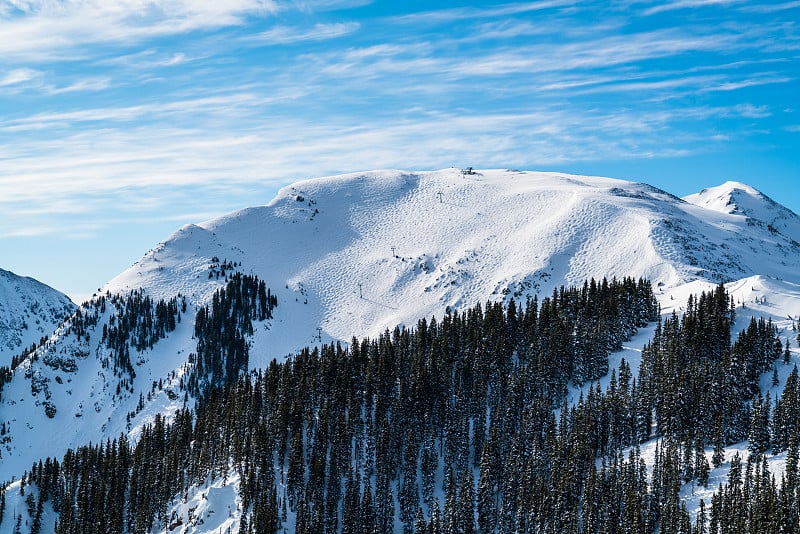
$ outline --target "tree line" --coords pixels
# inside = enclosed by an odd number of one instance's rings
[[[36,463],[22,478],[34,524],[42,502],[50,502],[59,515],[56,533],[143,532],[180,526],[188,519],[169,512],[193,487],[221,477],[240,477],[241,532],[441,533],[540,532],[668,533],[793,532],[798,528],[798,378],[794,370],[778,403],[758,397],[757,376],[784,354],[774,324],[756,320],[731,344],[729,333],[736,311],[724,287],[692,298],[683,317],[671,316],[656,325],[653,341],[644,349],[638,374],[623,360],[604,388],[593,381],[608,373],[608,355],[641,327],[659,319],[658,305],[647,280],[588,281],[581,287],[560,289],[541,301],[478,304],[462,312],[448,309],[442,318],[421,319],[413,329],[396,328],[375,338],[305,349],[289,359],[249,373],[241,361],[240,340],[264,310],[240,282],[229,285],[195,321],[198,346],[217,346],[192,386],[198,394],[197,405],[179,410],[170,423],[158,416],[133,446],[125,437],[69,451],[65,457]],[[759,434],[762,440],[752,439],[750,460],[731,459],[729,480],[693,517],[679,496],[682,483],[707,484],[710,467],[704,451]],[[769,452],[787,451],[787,469],[781,481],[770,476],[764,465]],[[651,473],[646,467],[638,445],[658,438]],[[570,405],[565,396],[570,383],[588,383],[587,393]]]

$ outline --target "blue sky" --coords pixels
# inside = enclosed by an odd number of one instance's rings
[[[180,226],[250,205],[267,203],[279,187],[301,178],[380,168],[423,170],[449,167],[516,168],[609,176],[647,182],[681,196],[730,180],[744,181],[800,213],[800,1],[671,0],[540,1],[503,3],[237,0],[0,0],[0,267],[37,278],[81,300]]]

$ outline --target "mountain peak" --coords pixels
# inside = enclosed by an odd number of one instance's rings
[[[771,212],[780,207],[777,203],[753,187],[737,181],[728,181],[718,186],[703,189],[698,193],[686,196],[684,200],[692,204],[708,209],[722,213],[747,216],[762,220],[765,211]]]
[[[785,277],[785,264],[798,252],[781,226],[771,234],[775,215],[756,225],[749,218],[696,207],[647,184],[609,178],[514,170],[453,168],[434,171],[379,170],[304,180],[285,187],[267,205],[246,208],[197,225],[185,226],[104,288],[116,294],[143,287],[153,298],[168,299],[179,292],[195,305],[204,305],[231,270],[226,264],[264,279],[282,304],[270,329],[270,355],[283,355],[298,350],[321,329],[331,339],[349,340],[354,333],[373,335],[400,324],[413,324],[417,319],[487,299],[524,298],[547,294],[555,288],[593,278],[635,276],[670,286],[701,278],[729,281],[756,273]],[[748,208],[767,201],[754,189],[732,182],[703,194]],[[763,266],[763,260],[779,244],[775,265]],[[747,238],[759,243],[755,251]]]
[[[770,232],[783,234],[796,242],[800,241],[800,217],[790,210],[751,186],[737,181],[728,181],[723,184],[715,187],[703,189],[698,193],[684,197],[685,201],[700,207],[725,214],[742,216],[746,218],[750,224],[759,224],[768,228]]]
[[[753,187],[748,184],[734,180],[730,180],[717,187],[719,189],[729,189],[733,191],[738,190],[746,192],[753,195],[762,195],[762,193]]]
[[[74,310],[75,306],[66,295],[32,278],[20,276],[0,268],[0,364],[7,365],[13,356],[19,355],[22,350],[39,341],[42,336],[49,335],[56,326]]]

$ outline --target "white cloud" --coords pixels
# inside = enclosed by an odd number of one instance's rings
[[[390,18],[391,22],[406,24],[437,24],[454,22],[462,20],[481,19],[499,17],[508,17],[525,13],[540,11],[549,9],[576,6],[579,2],[572,0],[542,0],[533,2],[511,3],[492,7],[478,8],[474,7],[434,10],[399,16]]]
[[[227,0],[223,2],[212,0],[61,0],[32,0],[25,2],[13,2],[9,0],[0,0],[0,54],[7,58],[27,58],[31,60],[76,59],[75,51],[83,46],[110,43],[132,43],[155,37],[242,24],[245,16],[273,13],[278,9],[272,0]]]
[[[789,82],[794,81],[794,78],[777,76],[766,76],[764,77],[753,78],[736,81],[730,81],[722,83],[705,88],[705,91],[732,91],[750,87],[772,84],[788,83]]]
[[[469,55],[452,55],[443,50],[447,46],[424,42],[405,47],[399,44],[384,44],[358,49],[351,49],[312,56],[310,60],[321,65],[319,71],[326,74],[341,74],[363,78],[401,74],[407,77],[415,75],[428,75],[441,79],[467,79],[474,80],[491,77],[552,72],[593,71],[655,59],[667,58],[693,52],[732,52],[748,46],[743,35],[718,33],[703,35],[691,35],[679,30],[667,29],[627,35],[596,36],[592,38],[555,43],[551,41],[527,45],[488,48],[486,52]],[[402,78],[393,80],[402,84]]]
[[[712,83],[719,83],[719,76],[695,76],[683,77],[663,76],[663,79],[641,79],[646,77],[642,75],[635,76],[627,78],[621,75],[616,77],[612,76],[599,77],[595,78],[585,77],[543,85],[541,90],[570,90],[572,94],[577,94],[581,95],[603,93],[647,93],[685,88],[695,91]]]
[[[523,37],[533,37],[558,36],[559,41],[573,40],[580,37],[593,37],[610,33],[621,29],[626,24],[621,20],[610,20],[596,21],[579,25],[563,19],[550,20],[545,23],[533,20],[519,20],[511,18],[502,18],[476,24],[462,32],[453,40],[463,43],[467,43],[497,40],[508,40]]]
[[[271,183],[279,185],[296,178],[375,168],[439,168],[466,161],[496,166],[546,164],[606,157],[625,158],[682,149],[681,140],[672,139],[675,146],[664,146],[662,133],[669,130],[674,114],[609,111],[580,112],[558,109],[534,112],[473,114],[431,113],[387,124],[277,118],[256,128],[250,124],[241,132],[218,129],[184,129],[165,126],[91,130],[53,140],[32,141],[20,140],[5,148],[5,167],[0,173],[0,205],[6,217],[0,223],[0,234],[13,229],[9,225],[41,228],[50,213],[68,213],[88,217],[114,206],[116,210],[147,218],[165,205],[164,192],[190,195],[199,188],[231,189]]]
[[[33,114],[29,116],[0,122],[0,132],[4,131],[15,132],[29,130],[39,130],[48,127],[97,122],[130,122],[156,115],[162,118],[172,115],[190,115],[194,114],[213,115],[214,113],[229,114],[239,110],[268,102],[281,97],[261,97],[253,94],[235,93],[221,96],[169,101],[159,103],[117,107],[99,108],[90,108],[72,111]]]
[[[747,118],[752,118],[756,119],[765,118],[771,116],[772,114],[767,106],[757,106],[750,104],[741,104],[736,106],[735,107],[735,111],[741,116]]]
[[[158,64],[161,66],[173,66],[181,64],[187,61],[186,55],[183,53],[175,53],[170,58],[163,61]]]
[[[774,4],[766,4],[747,6],[742,6],[741,11],[761,13],[769,13],[791,9],[800,8],[800,1],[791,1],[789,2]]]
[[[99,91],[107,89],[111,83],[111,78],[105,77],[92,77],[79,80],[64,86],[58,87],[51,87],[45,90],[50,94],[53,95],[86,91]]]
[[[118,68],[137,71],[145,71],[149,72],[158,69],[169,68],[190,63],[208,57],[208,54],[198,55],[192,54],[191,56],[184,52],[164,52],[151,48],[150,48],[133,53],[125,54],[110,58],[104,58],[94,61],[94,65],[106,69],[111,69]]]
[[[8,71],[0,80],[0,87],[8,86],[26,82],[34,79],[40,77],[42,73],[37,70],[26,68],[21,68]]]
[[[687,95],[723,91],[733,91],[749,87],[792,82],[793,78],[767,75],[732,81],[727,74],[714,74],[694,76],[685,76],[679,72],[666,72],[664,73],[640,73],[599,76],[590,75],[559,78],[555,81],[542,84],[537,89],[543,91],[569,91],[571,95],[608,94],[616,94],[637,93],[641,95],[648,94],[665,98],[675,98]]]
[[[13,221],[58,234],[64,228],[48,224],[47,213],[65,213],[100,221],[99,213],[113,205],[126,217],[154,219],[177,198],[198,199],[198,191],[219,188],[220,194],[264,184],[280,185],[296,178],[375,168],[441,168],[452,164],[525,167],[577,161],[679,156],[707,149],[710,141],[749,134],[706,126],[721,116],[744,125],[769,116],[770,109],[736,101],[735,89],[793,81],[783,65],[755,66],[775,58],[762,53],[782,30],[760,24],[666,27],[635,33],[619,31],[626,19],[618,13],[593,25],[570,30],[569,10],[582,9],[577,2],[549,1],[436,11],[395,19],[372,19],[362,23],[294,22],[254,34],[253,26],[190,39],[150,40],[154,37],[250,23],[252,17],[290,7],[250,0],[228,2],[133,0],[100,4],[100,0],[29,1],[19,10],[0,0],[0,29],[2,58],[29,56],[79,58],[67,68],[43,66],[48,84],[36,80],[45,111],[19,111],[0,120],[0,212],[0,236]],[[248,62],[236,57],[241,46],[303,43],[326,39],[332,42],[283,59]],[[29,68],[0,73],[0,85],[13,85],[43,77],[43,73]],[[102,91],[96,103],[79,99],[78,91]],[[339,37],[388,30],[354,42]],[[712,100],[720,90],[733,102],[724,106]],[[174,208],[179,214],[207,207],[187,205]],[[75,63],[88,69],[63,79]],[[674,8],[700,5],[700,1],[669,3]],[[314,10],[325,5],[293,4],[294,8]],[[678,97],[692,96],[674,107]]]
[[[664,3],[648,9],[642,13],[647,16],[673,10],[698,8],[712,6],[725,6],[741,2],[743,0],[676,0],[676,1]]]
[[[330,11],[342,9],[349,9],[364,6],[373,3],[372,0],[289,0],[286,2],[280,2],[281,8],[285,7],[295,9],[299,11],[308,13]]]
[[[2,229],[4,238],[26,238],[50,235],[56,235],[63,234],[63,226],[54,224],[50,225],[42,225],[8,226],[0,225],[0,229]]]
[[[268,44],[292,44],[301,42],[327,40],[344,36],[352,33],[356,31],[360,28],[360,24],[355,22],[348,22],[350,23],[316,24],[310,28],[300,27],[277,26],[248,38],[247,40],[259,41]]]

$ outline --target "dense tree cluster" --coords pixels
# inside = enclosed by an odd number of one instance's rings
[[[226,271],[230,273],[234,271],[235,268],[241,266],[241,262],[232,262],[226,259],[220,261],[219,257],[213,256],[209,268],[208,279],[218,279],[221,277],[227,279]]]
[[[800,499],[798,495],[798,478],[800,474],[798,467],[798,434],[796,433],[787,454],[786,469],[779,483],[768,469],[766,456],[756,456],[743,465],[738,455],[732,460],[728,479],[712,497],[710,509],[699,514],[696,521],[695,532],[724,533],[779,534],[800,532]]]
[[[13,375],[12,370],[13,369],[6,366],[0,366],[0,398],[2,398],[2,392],[4,385],[11,381]]]
[[[194,368],[188,382],[189,389],[196,395],[206,388],[212,386],[219,386],[230,380],[235,380],[240,374],[248,369],[249,351],[247,336],[253,336],[253,320],[262,321],[272,318],[272,311],[277,304],[277,299],[263,281],[254,276],[237,273],[230,276],[226,286],[216,291],[211,300],[211,304],[199,309],[196,316],[194,334],[197,339],[197,352],[192,357]]]
[[[110,349],[110,358],[103,358],[103,367],[112,365],[115,375],[129,374],[129,379],[120,380],[117,391],[136,376],[130,357],[130,348],[140,351],[153,348],[154,344],[174,330],[181,319],[181,313],[186,313],[186,299],[180,295],[167,301],[154,301],[141,290],[135,290],[126,295],[112,295],[108,293],[94,297],[79,308],[63,323],[62,337],[72,336],[84,347],[74,349],[71,355],[86,357],[89,353],[86,347],[90,339],[90,332],[106,313],[110,306],[113,311],[103,325],[101,343]],[[12,358],[11,367],[0,366],[0,394],[6,383],[11,380],[13,372],[21,363],[30,358],[37,360],[40,354],[38,349],[48,344],[48,339],[42,336],[38,345],[34,344]],[[45,354],[45,364],[71,372],[77,368],[74,361],[52,352]],[[55,406],[47,401],[46,408],[50,416],[55,415]]]
[[[653,339],[643,350],[637,390],[637,405],[630,408],[637,415],[639,439],[644,439],[653,433],[671,437],[690,445],[697,441],[704,445],[722,446],[747,439],[750,427],[749,402],[759,390],[758,383],[759,376],[770,369],[783,352],[777,329],[770,321],[752,319],[747,329],[739,334],[738,339],[731,346],[731,325],[735,318],[735,306],[721,284],[713,292],[703,293],[697,298],[690,296],[685,314],[680,318],[675,314],[658,324]]]
[[[278,526],[291,514],[298,531],[318,531],[324,525],[343,526],[364,515],[377,530],[392,530],[396,519],[408,525],[421,521],[436,524],[441,514],[441,529],[476,527],[462,515],[465,506],[477,509],[476,472],[484,462],[484,480],[495,480],[496,514],[507,522],[517,520],[517,496],[502,505],[506,478],[518,485],[516,469],[526,464],[527,443],[539,443],[546,449],[541,428],[557,429],[552,409],[577,367],[606,369],[608,353],[658,312],[649,283],[629,280],[586,284],[582,289],[562,289],[539,304],[534,300],[521,307],[489,303],[460,314],[449,312],[440,320],[420,321],[416,330],[395,330],[372,340],[355,340],[347,351],[338,346],[304,351],[283,365],[275,363],[262,373],[235,381],[247,359],[226,365],[242,337],[252,332],[251,320],[268,318],[275,300],[258,280],[235,276],[196,317],[197,354],[211,353],[202,366],[219,365],[219,374],[209,373],[212,390],[201,400],[196,414],[183,414],[168,428],[160,420],[144,432],[137,446],[118,458],[126,444],[115,442],[76,454],[98,459],[79,466],[121,462],[127,466],[125,500],[129,511],[121,529],[147,531],[153,520],[164,526],[171,519],[163,516],[168,498],[209,476],[225,473],[231,462],[240,469],[247,522],[257,531],[265,525]],[[71,502],[71,510],[62,512],[60,528],[64,531],[92,532],[93,520],[80,499],[112,495],[108,489],[85,489],[77,482],[63,486],[58,507]],[[575,333],[592,325],[591,345]],[[590,307],[612,320],[588,320]],[[68,480],[91,480],[90,473],[73,473]],[[594,450],[582,454],[582,459],[594,459]],[[513,448],[507,437],[514,436],[520,447]],[[440,506],[435,503],[437,492],[445,496]],[[138,456],[151,460],[128,463]]]
[[[648,281],[626,278],[621,281],[614,280],[610,283],[605,279],[598,283],[593,279],[579,288],[562,288],[543,301],[540,309],[536,310],[536,301],[527,304],[523,318],[523,332],[519,349],[521,353],[535,357],[546,356],[557,360],[561,367],[554,370],[558,376],[570,378],[578,383],[595,380],[608,373],[608,356],[610,352],[621,349],[623,340],[630,339],[637,329],[658,318],[659,306]]]
[[[465,312],[448,311],[441,319],[420,320],[415,329],[395,329],[376,338],[304,350],[287,361],[245,374],[238,360],[228,368],[231,344],[218,349],[203,362],[207,382],[194,409],[182,408],[169,425],[159,415],[133,446],[124,438],[71,451],[60,462],[49,459],[33,466],[22,481],[39,489],[28,504],[34,522],[43,500],[60,513],[57,533],[138,532],[179,527],[188,519],[168,511],[195,486],[234,473],[240,475],[241,532],[442,533],[538,532],[699,534],[796,532],[798,525],[798,463],[800,383],[795,369],[773,410],[772,400],[754,397],[753,376],[774,363],[777,335],[770,322],[756,321],[731,346],[730,331],[734,310],[723,288],[693,299],[683,320],[673,316],[657,326],[653,342],[646,349],[637,379],[626,361],[612,371],[607,388],[592,383],[572,406],[563,399],[569,381],[581,382],[606,372],[609,352],[659,313],[648,282],[628,280],[585,284],[582,288],[561,289],[541,302],[478,305]],[[698,407],[721,399],[736,410],[736,418],[712,422],[721,427],[722,442],[762,434],[763,443],[746,464],[734,457],[729,480],[693,518],[680,497],[682,483],[708,484],[710,466],[704,450],[715,438],[696,431],[706,420]],[[252,320],[268,316],[258,280],[234,279],[197,318],[198,353],[211,336],[239,343],[225,329],[252,332]],[[786,473],[779,482],[769,475],[764,464],[768,450],[787,451]],[[658,435],[651,474],[647,470],[638,445]],[[706,392],[691,380],[713,380],[720,372],[720,392]],[[673,389],[682,388],[682,402],[674,401]],[[703,379],[687,375],[693,372],[710,372]],[[266,303],[275,302],[265,289]]]
[[[181,319],[181,312],[186,312],[186,302],[184,297],[178,296],[167,301],[161,300],[155,302],[141,290],[136,290],[123,297],[118,295],[107,297],[116,311],[110,318],[107,324],[103,324],[102,341],[110,350],[114,370],[128,373],[131,377],[135,377],[135,372],[130,359],[130,347],[140,351],[153,348],[154,344],[174,330]],[[100,297],[100,308],[104,311],[106,307],[106,297]]]

